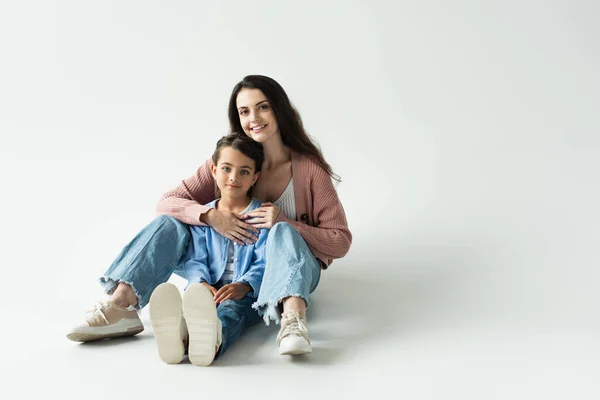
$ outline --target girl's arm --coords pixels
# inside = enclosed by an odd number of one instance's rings
[[[192,227],[191,232],[192,236],[186,252],[186,261],[184,265],[185,276],[188,281],[188,286],[194,283],[207,282],[208,284],[212,284],[208,264],[208,255],[206,237],[206,229],[210,229],[207,227]]]
[[[265,251],[267,238],[269,230],[263,228],[260,232],[258,241],[254,244],[254,250],[252,258],[252,263],[247,272],[237,280],[248,285],[252,288],[254,297],[258,296],[265,269]]]

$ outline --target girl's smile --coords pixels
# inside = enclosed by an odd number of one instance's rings
[[[212,164],[212,171],[218,187],[222,192],[223,197],[227,197],[233,199],[242,198],[246,200],[248,191],[256,181],[259,175],[256,171],[255,161],[241,152],[231,147],[223,147],[220,153],[217,165]]]

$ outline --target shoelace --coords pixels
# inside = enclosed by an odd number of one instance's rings
[[[108,307],[108,304],[104,302],[100,301],[98,301],[95,305],[93,309],[89,311],[90,315],[90,318],[99,315],[103,318],[107,325],[109,325],[109,323],[103,311],[105,309]]]
[[[291,334],[302,336],[306,338],[308,330],[304,321],[300,316],[298,312],[293,310],[290,310],[282,315],[282,325],[283,329],[279,333],[277,338],[278,342],[283,338]]]

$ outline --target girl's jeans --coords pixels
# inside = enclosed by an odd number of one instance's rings
[[[302,297],[310,306],[309,297],[319,283],[321,267],[299,233],[288,223],[278,223],[271,228],[267,240],[265,273],[257,301],[247,297],[237,301],[227,301],[220,304],[217,309],[218,316],[221,320],[223,329],[223,341],[220,354],[224,353],[227,349],[240,335],[245,327],[256,324],[262,316],[267,325],[271,319],[279,323],[280,316],[278,305],[282,299],[291,296]],[[158,285],[167,281],[174,273],[186,279],[183,264],[187,246],[191,236],[188,225],[170,216],[163,215],[156,218],[139,232],[130,243],[125,246],[117,258],[100,279],[106,293],[111,294],[120,282],[129,283],[138,299],[136,307],[139,311],[148,304],[151,294]]]

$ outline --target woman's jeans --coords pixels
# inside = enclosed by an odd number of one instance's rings
[[[257,301],[248,297],[238,301],[225,301],[217,307],[217,313],[222,322],[223,341],[220,354],[224,353],[227,349],[240,335],[245,327],[256,324],[262,316],[268,326],[269,318],[279,323],[280,316],[278,305],[282,299],[291,296],[302,297],[309,306],[309,294],[315,290],[320,278],[320,265],[298,232],[289,223],[278,223],[271,228],[267,239],[265,272]],[[186,279],[183,267],[187,246],[191,237],[188,225],[170,216],[161,215],[157,217],[138,234],[122,251],[100,280],[106,292],[111,295],[120,281],[129,284],[138,298],[136,307],[139,311],[148,304],[151,294],[158,285],[167,281],[174,273]]]
[[[287,223],[279,222],[272,227],[267,238],[266,251],[266,267],[257,301],[253,304],[253,308],[257,310],[268,326],[270,320],[280,323],[280,311],[277,306],[284,298],[292,296],[304,299],[308,308],[310,304],[309,294],[315,290],[320,280],[321,266],[302,237],[293,226]]]

